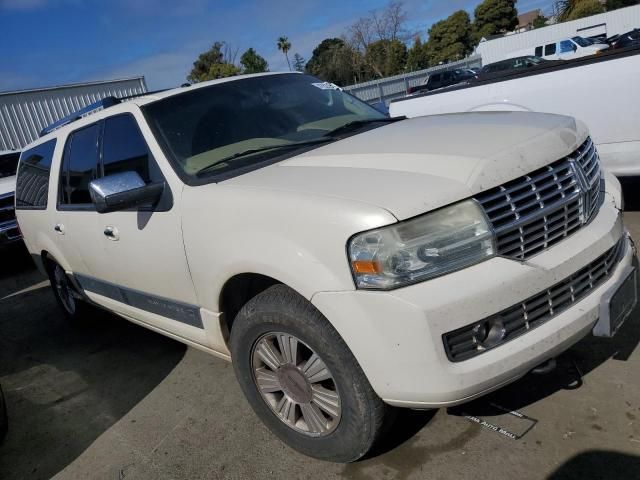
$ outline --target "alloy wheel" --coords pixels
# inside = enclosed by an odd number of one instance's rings
[[[76,308],[76,303],[73,288],[64,270],[59,265],[55,265],[53,275],[54,285],[58,296],[65,310],[71,315],[75,314]]]
[[[313,437],[326,436],[336,429],[341,417],[341,405],[340,396],[332,374],[322,358],[312,349],[298,338],[290,334],[282,332],[274,332],[263,335],[254,345],[251,358],[253,369],[253,379],[263,399],[280,420],[296,431]]]

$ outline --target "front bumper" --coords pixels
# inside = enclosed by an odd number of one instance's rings
[[[598,318],[601,299],[620,279],[624,270],[632,263],[633,249],[626,238],[621,259],[607,280],[581,300],[543,324],[513,340],[465,361],[453,363],[447,358],[442,339],[443,334],[486,318],[538,293],[568,277],[612,248],[626,233],[613,195],[608,193],[600,211],[590,224],[544,252],[524,262],[495,258],[452,274],[390,292],[322,292],[314,295],[312,302],[332,323],[348,344],[378,395],[391,405],[425,408],[462,403],[489,392],[522,376],[539,364],[565,350],[590,332]]]

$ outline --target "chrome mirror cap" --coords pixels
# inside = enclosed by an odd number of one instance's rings
[[[122,210],[146,203],[152,203],[158,201],[164,189],[164,182],[150,184],[146,184],[137,172],[132,171],[128,171],[111,175],[91,181],[89,185],[89,189],[92,201],[99,213],[105,213],[113,211]]]

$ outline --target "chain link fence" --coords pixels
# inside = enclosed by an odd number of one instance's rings
[[[457,68],[473,68],[482,66],[482,58],[478,55],[468,57],[463,60],[433,67],[427,69],[361,83],[344,87],[345,90],[362,100],[369,103],[374,103],[383,102],[386,106],[393,100],[404,97],[407,93],[410,87],[414,87],[422,84],[434,72],[449,70]]]

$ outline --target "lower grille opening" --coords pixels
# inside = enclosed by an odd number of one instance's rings
[[[561,313],[585,297],[609,278],[622,257],[626,243],[626,236],[623,236],[616,245],[592,262],[567,278],[545,290],[495,315],[443,335],[444,348],[450,361],[457,362],[469,359],[509,341],[548,321],[555,316]]]

